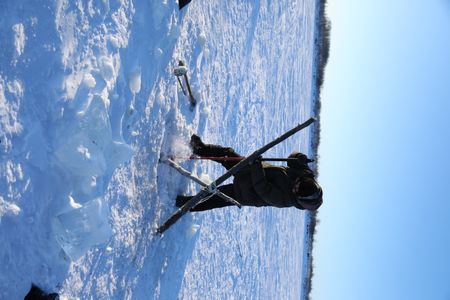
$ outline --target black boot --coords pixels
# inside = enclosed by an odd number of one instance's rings
[[[195,134],[194,133],[191,137],[190,144],[194,154],[197,155],[201,156],[205,150],[206,146],[202,141],[200,137]]]

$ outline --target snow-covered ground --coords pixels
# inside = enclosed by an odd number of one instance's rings
[[[0,299],[23,299],[33,282],[47,290],[59,292],[66,299],[295,299],[301,298],[305,259],[304,250],[305,214],[295,209],[247,208],[227,208],[204,213],[188,214],[162,236],[154,235],[154,229],[175,211],[174,198],[179,193],[194,194],[200,188],[158,161],[161,154],[189,155],[188,139],[192,133],[198,133],[206,142],[226,144],[246,155],[311,116],[313,86],[314,20],[316,0],[252,1],[194,1],[180,13],[176,1],[164,0],[43,1],[7,0],[0,3],[0,204]],[[171,72],[180,58],[187,63],[192,87],[199,104],[192,110]],[[266,156],[286,156],[294,149],[309,153],[310,128],[267,152]],[[210,162],[184,162],[183,166],[206,178],[215,178],[224,170]]]

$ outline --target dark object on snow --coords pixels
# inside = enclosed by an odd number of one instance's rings
[[[59,300],[59,295],[56,293],[54,293],[48,294],[34,284],[32,284],[32,286],[29,292],[25,297],[24,300]]]
[[[180,10],[185,6],[191,2],[191,0],[179,0],[179,10]]]
[[[187,74],[187,68],[184,62],[180,60],[177,67],[174,70],[174,74],[177,78],[179,84],[181,88],[184,95],[189,97],[189,99],[191,106],[195,106],[196,105],[196,101],[193,95],[189,81]],[[183,77],[186,86],[187,92],[184,88],[182,83],[181,82],[180,77]]]

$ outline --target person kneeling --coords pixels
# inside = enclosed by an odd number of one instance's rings
[[[218,187],[219,191],[235,199],[243,206],[252,206],[256,207],[271,206],[280,208],[289,207],[295,207],[302,210],[306,209],[313,211],[318,209],[323,204],[323,193],[321,187],[315,180],[314,173],[307,165],[307,157],[303,154],[299,152],[293,152],[288,158],[296,158],[296,161],[288,161],[287,167],[268,164],[257,159],[251,164],[244,168],[234,175],[234,180],[232,184],[223,185]],[[206,144],[195,134],[191,136],[190,145],[194,154],[203,157],[241,157],[234,149],[212,144]],[[235,205],[223,199],[217,195],[214,195],[207,200],[196,205],[190,211],[202,211]],[[176,199],[176,206],[181,207],[193,196],[178,195]],[[210,159],[222,164],[228,170],[238,163],[238,161],[226,161]]]

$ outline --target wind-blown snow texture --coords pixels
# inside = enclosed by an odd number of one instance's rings
[[[306,261],[304,252],[305,213],[294,209],[227,208],[205,213],[189,214],[161,237],[153,235],[154,229],[174,211],[174,199],[177,193],[196,193],[198,187],[158,161],[162,153],[189,155],[188,140],[191,133],[199,133],[207,142],[227,144],[246,155],[311,116],[313,84],[314,23],[316,0],[256,1],[194,1],[180,13],[175,1],[111,0],[95,1],[41,1],[7,0],[0,3],[0,236],[0,299],[22,299],[33,282],[49,291],[57,291],[66,299],[295,299],[301,298]],[[199,102],[193,110],[181,92],[171,71],[180,58],[187,63],[194,93]],[[309,152],[310,128],[268,152],[267,156],[285,156],[295,149]],[[184,166],[203,176],[218,177],[224,170],[210,162],[184,162]]]

